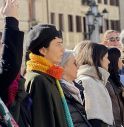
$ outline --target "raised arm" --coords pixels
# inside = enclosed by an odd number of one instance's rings
[[[1,58],[0,61],[0,97],[4,100],[2,101],[6,102],[7,92],[9,86],[16,77],[20,70],[21,65],[22,61],[23,49],[23,41],[24,33],[20,31],[18,25],[19,25],[18,18],[18,5],[17,0],[5,0],[6,3],[5,4],[2,8],[1,11],[1,13],[4,17],[5,21],[5,25],[4,30],[2,36],[2,45],[3,45]]]

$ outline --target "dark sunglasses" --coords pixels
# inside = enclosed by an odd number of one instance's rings
[[[120,38],[118,37],[112,37],[108,39],[110,42],[116,41],[120,41]]]

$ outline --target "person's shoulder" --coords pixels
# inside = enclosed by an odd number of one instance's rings
[[[28,71],[25,76],[26,80],[36,80],[34,79],[39,80],[44,80],[46,76],[45,75],[45,74],[34,71]]]
[[[86,75],[82,75],[78,77],[76,81],[80,81],[81,80],[83,82],[91,82],[95,80],[93,77]]]
[[[40,73],[42,72],[38,73],[40,72],[30,71],[26,73],[25,78],[26,82],[25,83],[25,88],[27,88],[30,83],[31,86],[35,86],[35,89],[37,87],[39,89],[45,89],[49,90],[51,86],[52,82],[49,81],[46,74],[44,73]]]
[[[31,82],[36,83],[37,82],[39,84],[45,84],[49,85],[50,84],[54,84],[55,83],[55,79],[50,76],[49,75],[42,72],[34,71],[28,71],[25,76],[25,78],[27,83]]]

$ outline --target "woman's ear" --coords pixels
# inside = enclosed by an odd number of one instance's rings
[[[47,49],[43,47],[39,49],[40,54],[44,56],[46,56],[47,50]]]

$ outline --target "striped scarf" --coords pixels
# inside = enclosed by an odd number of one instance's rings
[[[70,113],[65,97],[62,89],[60,84],[58,80],[60,80],[62,76],[63,70],[64,69],[59,66],[54,65],[49,61],[43,57],[41,56],[36,55],[32,53],[30,53],[29,56],[30,60],[27,63],[27,70],[29,71],[34,70],[43,72],[55,78],[56,79],[56,83],[58,90],[60,94],[61,99],[63,106],[65,117],[67,124],[68,127],[74,127]]]

